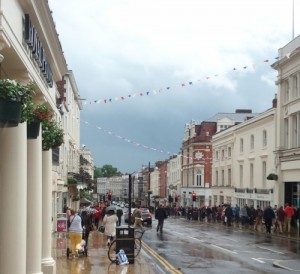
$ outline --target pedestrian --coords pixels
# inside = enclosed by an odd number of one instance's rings
[[[164,219],[166,219],[168,217],[167,214],[164,209],[162,205],[160,204],[158,208],[156,210],[155,215],[155,219],[159,220],[158,221],[157,228],[157,233],[159,230],[161,234],[163,231]]]
[[[69,235],[71,247],[71,254],[74,259],[76,255],[78,255],[76,251],[76,246],[80,244],[82,239],[82,220],[81,218],[75,210],[71,210],[70,223],[69,231]]]
[[[260,227],[260,231],[261,229],[263,214],[263,210],[259,207],[261,206],[257,205],[257,208],[255,212],[255,221],[254,230],[258,231],[258,226]]]
[[[285,210],[284,208],[285,214],[285,230],[289,233],[290,233],[291,227],[291,223],[292,217],[294,214],[294,210],[291,206],[290,207],[288,203],[285,204]]]
[[[133,224],[134,229],[140,228],[143,232],[144,230],[144,226],[143,228],[142,222],[143,220],[141,214],[140,205],[139,207],[135,209],[132,216],[134,219],[134,226]]]
[[[275,215],[273,209],[272,210],[271,206],[267,206],[264,211],[264,215],[263,216],[265,223],[266,229],[266,233],[272,234],[271,233],[271,229],[273,221],[274,219],[275,221]]]
[[[120,226],[121,224],[121,218],[123,214],[123,210],[120,208],[118,208],[117,211],[118,222],[117,225]]]
[[[247,207],[246,203],[240,210],[240,217],[242,226],[243,226],[247,223],[248,219]]]
[[[283,229],[285,217],[285,213],[283,207],[284,206],[280,206],[277,210],[277,220],[279,228],[279,233],[283,233]]]
[[[226,222],[228,226],[231,226],[232,219],[233,213],[232,209],[230,204],[226,207],[225,212]]]
[[[109,246],[111,242],[114,238],[116,235],[116,224],[118,220],[117,216],[115,214],[114,210],[109,210],[106,214],[103,219],[103,224],[105,227],[105,231],[104,233],[107,237],[107,245]]]

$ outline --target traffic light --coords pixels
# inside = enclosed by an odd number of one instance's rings
[[[194,191],[192,194],[192,201],[196,201],[196,193]]]

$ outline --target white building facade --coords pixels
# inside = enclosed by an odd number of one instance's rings
[[[300,53],[299,49],[300,45],[300,36],[298,36],[285,46],[279,50],[279,60],[271,66],[278,71],[278,75],[276,84],[278,85],[278,128],[276,132],[276,166],[278,173],[278,182],[281,194],[280,199],[283,202],[298,206],[300,206],[300,83]]]

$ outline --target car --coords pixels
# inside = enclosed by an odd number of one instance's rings
[[[148,225],[152,225],[152,214],[149,210],[148,208],[140,208],[141,212],[141,216],[143,220],[142,223],[147,223]]]

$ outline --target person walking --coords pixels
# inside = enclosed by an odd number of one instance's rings
[[[275,220],[275,214],[272,208],[270,207],[272,206],[267,206],[264,211],[264,215],[263,215],[265,222],[266,229],[266,233],[271,234],[271,229],[273,220]]]
[[[159,230],[161,234],[163,231],[164,219],[166,219],[168,217],[162,205],[160,204],[158,208],[156,210],[155,215],[155,219],[159,220],[158,221],[157,228],[157,233]]]
[[[285,230],[289,233],[290,233],[291,227],[291,223],[292,217],[294,214],[294,209],[290,206],[289,205],[287,202],[285,205],[284,212],[285,210]]]
[[[262,223],[263,214],[263,210],[261,209],[259,205],[257,205],[257,208],[255,212],[255,221],[254,230],[258,231],[258,227],[261,227]]]
[[[231,226],[232,219],[233,213],[232,209],[230,204],[228,205],[227,206],[225,210],[225,212],[226,222],[227,226]]]
[[[104,233],[107,237],[107,245],[109,246],[111,242],[114,238],[116,235],[116,224],[118,221],[118,219],[116,215],[115,214],[114,210],[109,210],[105,216],[104,216],[103,220],[103,224],[105,227],[105,231]]]
[[[120,208],[118,208],[117,211],[117,215],[118,221],[117,225],[120,226],[121,224],[121,218],[123,214],[123,210]]]
[[[283,233],[283,229],[285,217],[285,213],[283,207],[284,206],[280,206],[277,210],[277,220],[279,228],[279,233]]]
[[[143,232],[144,230],[144,228],[142,224],[142,217],[141,213],[140,206],[139,207],[135,209],[132,216],[134,219],[134,223],[133,228],[135,229],[140,228]]]
[[[71,247],[71,252],[73,259],[77,255],[76,248],[77,245],[81,243],[82,237],[82,221],[81,217],[77,214],[77,211],[73,210],[71,210],[70,223],[69,230],[69,235]]]

